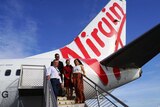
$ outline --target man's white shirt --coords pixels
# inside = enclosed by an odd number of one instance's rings
[[[62,83],[61,76],[60,78],[58,69],[52,66],[51,66],[49,67],[48,67],[46,75],[49,76],[50,76],[51,80],[53,78],[59,79],[60,83]]]

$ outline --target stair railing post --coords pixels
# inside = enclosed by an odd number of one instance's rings
[[[99,103],[100,99],[99,101],[99,95],[98,88],[95,84],[95,88],[97,97],[98,107],[100,107],[100,101]]]

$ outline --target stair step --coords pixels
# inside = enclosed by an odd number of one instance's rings
[[[58,97],[58,99],[57,97],[58,101],[67,100],[67,97]]]
[[[58,107],[84,107],[85,104],[83,102],[82,104],[78,104],[66,105],[60,104],[62,105],[58,105]]]
[[[58,105],[61,104],[65,104],[63,105],[67,104],[67,105],[71,104],[75,104],[75,101],[73,100],[65,100],[61,101],[58,101]]]
[[[67,97],[59,97],[56,99],[61,101],[64,100],[68,100]],[[75,96],[72,96],[70,100],[74,100],[75,98]]]

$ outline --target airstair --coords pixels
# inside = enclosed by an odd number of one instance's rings
[[[105,91],[106,90],[102,88],[97,84],[92,81],[92,80],[87,77],[84,76],[84,86],[85,86],[84,88],[91,91],[88,91],[91,93],[86,93],[85,95],[88,100],[85,101],[85,107],[128,107],[128,105],[127,105],[123,102],[114,96],[109,92]]]
[[[21,70],[21,74],[19,84],[18,90],[19,92],[18,107],[56,107],[57,105],[57,101],[55,100],[53,91],[51,85],[50,81],[47,81],[46,78],[46,70],[45,66],[41,65],[22,65]]]
[[[90,93],[85,93],[86,100],[85,103],[81,104],[75,104],[74,97],[75,99],[75,93],[72,100],[67,100],[67,98],[65,97],[58,97],[57,101],[54,96],[54,93],[52,89],[51,82],[47,80],[46,79],[46,70],[45,66],[41,65],[22,65],[21,72],[21,74],[18,89],[19,96],[18,101],[17,107],[128,107],[128,106],[108,92],[103,89],[87,77],[84,77],[84,87],[85,91],[86,89],[90,91]]]
[[[102,89],[99,85],[95,83],[90,79],[88,77],[84,77],[84,90],[89,90],[88,93],[85,93],[85,96],[87,100],[86,99],[85,103],[79,104],[75,104],[75,101],[73,100],[67,100],[67,98],[65,97],[58,97],[58,107],[129,107],[126,104],[111,94],[109,94],[111,93],[104,90],[106,89]],[[75,97],[75,95],[72,96]]]

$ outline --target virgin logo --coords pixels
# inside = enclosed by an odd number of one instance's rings
[[[83,56],[81,56],[74,50],[68,47],[64,47],[60,49],[61,53],[64,58],[69,58],[69,57],[85,59],[92,58],[92,57],[89,53],[87,49],[86,49],[84,45],[81,41],[84,38],[88,35],[90,35],[96,42],[101,48],[103,48],[107,46],[104,40],[102,40],[98,34],[103,34],[100,36],[106,36],[104,37],[110,38],[116,35],[115,49],[113,50],[117,51],[119,47],[119,46],[123,47],[123,43],[121,39],[121,35],[124,24],[126,20],[126,15],[123,10],[118,3],[115,2],[109,9],[112,14],[110,14],[104,7],[102,10],[103,14],[105,14],[100,20],[90,33],[86,33],[84,30],[80,35],[82,39],[78,36],[74,41],[77,46],[78,50],[79,49]],[[88,61],[84,60],[98,75],[104,84],[107,84],[108,82],[108,78],[105,73],[105,71],[103,70],[98,62],[98,60],[92,60]],[[99,57],[103,54],[101,52],[90,38],[87,38],[85,41],[88,46],[97,57]],[[114,24],[116,26],[118,21],[115,21],[115,17],[114,19],[115,16],[117,20],[121,20],[121,21],[118,32],[112,25]],[[109,32],[105,30],[104,26],[106,26],[109,28]],[[111,21],[112,23],[112,24],[110,23]],[[114,18],[113,16],[114,14]]]

